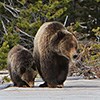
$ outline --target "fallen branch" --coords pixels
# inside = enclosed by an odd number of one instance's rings
[[[2,15],[0,15],[3,19],[4,18],[9,24],[10,21],[6,16]]]
[[[15,28],[17,32],[20,32],[29,37],[33,39],[34,39],[34,37],[28,34],[20,29],[16,26]]]
[[[68,18],[68,16],[66,16],[64,23],[64,27],[66,25]]]
[[[18,11],[20,10],[17,10],[12,7],[8,5],[3,4],[4,8],[8,11],[16,18],[18,18],[19,14],[18,16]]]
[[[0,19],[2,24],[5,34],[8,34],[4,23],[1,17]]]

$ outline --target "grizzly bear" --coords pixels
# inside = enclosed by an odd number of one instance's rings
[[[66,79],[68,73],[69,63],[73,57],[74,56],[76,55],[77,45],[77,40],[73,34],[67,31],[65,27],[59,22],[53,21],[55,22],[47,22],[42,25],[38,31],[34,39],[34,43],[33,56],[34,57],[37,68],[40,75],[45,82],[45,83],[40,85],[40,87],[50,87],[57,88],[55,87],[62,88],[63,86],[63,84]]]
[[[13,83],[14,83],[14,86],[23,87],[33,87],[34,85],[34,80],[36,76],[36,69],[34,65],[34,61],[32,53],[28,50],[22,46],[21,45],[17,45],[13,47],[8,54],[7,63],[8,68],[10,75],[11,78]]]

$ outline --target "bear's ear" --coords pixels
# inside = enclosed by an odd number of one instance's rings
[[[51,40],[52,43],[58,43],[63,37],[64,39],[65,33],[63,31],[59,30],[59,32],[58,30],[56,34],[55,32],[55,34]]]
[[[66,34],[62,31],[61,30],[57,31],[57,32],[55,36],[55,38],[56,36],[58,40],[61,40],[65,35]]]

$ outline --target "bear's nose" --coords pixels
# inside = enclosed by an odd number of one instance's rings
[[[76,59],[78,56],[79,55],[73,55],[73,59]]]

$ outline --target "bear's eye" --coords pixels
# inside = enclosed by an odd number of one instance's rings
[[[77,44],[75,47],[76,51],[77,49]]]
[[[73,48],[74,46],[73,42],[72,44],[71,42],[70,47]]]

